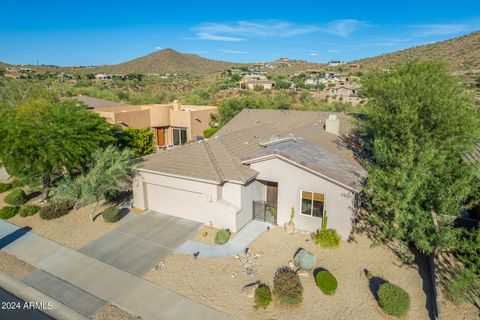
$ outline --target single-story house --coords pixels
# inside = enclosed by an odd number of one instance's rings
[[[169,104],[130,105],[82,96],[73,97],[85,103],[97,113],[111,123],[118,124],[125,127],[136,128],[150,128],[154,131],[156,144],[160,148],[164,148],[172,146],[180,146],[192,141],[200,140],[203,136],[203,132],[210,127],[211,115],[218,113],[217,107],[213,106],[205,106],[183,105],[177,100]]]
[[[332,88],[328,89],[328,93],[332,96],[338,98],[342,97],[343,98],[353,97],[357,97],[358,93],[358,86],[352,84],[344,83],[340,83],[340,84]]]
[[[293,220],[296,228],[313,232],[321,227],[323,219],[328,216],[328,227],[333,228],[345,239],[350,235],[358,204],[358,194],[361,190],[366,172],[354,157],[352,151],[345,147],[342,137],[350,131],[350,117],[343,113],[327,113],[292,111],[245,109],[209,139],[143,157],[143,164],[136,172],[133,182],[134,207],[149,209],[237,232],[252,219],[264,220],[281,225],[290,222],[292,209],[295,213]]]
[[[260,87],[266,90],[269,90],[274,88],[276,83],[274,82],[276,81],[266,80],[257,80],[249,79],[251,80],[246,80],[242,82],[247,89],[252,90],[256,89],[256,87]]]

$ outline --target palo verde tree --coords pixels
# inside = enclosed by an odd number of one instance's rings
[[[462,160],[462,155],[469,151],[480,138],[480,123],[479,112],[469,95],[465,93],[457,78],[451,76],[446,66],[439,62],[427,62],[415,61],[400,66],[387,73],[378,71],[371,72],[363,80],[362,93],[368,100],[365,110],[365,118],[360,123],[364,146],[369,156],[367,184],[364,190],[367,208],[370,214],[370,219],[379,229],[381,234],[389,238],[398,239],[416,247],[425,254],[433,252],[435,248],[440,248],[452,245],[454,238],[451,225],[439,217],[447,215],[459,215],[463,209],[472,204],[465,201],[473,194],[479,185],[473,169]]]
[[[125,147],[133,151],[135,157],[142,157],[151,154],[155,152],[155,148],[154,135],[153,131],[148,128],[141,129],[133,128],[126,128],[122,133],[122,137],[120,140],[120,144]]]
[[[42,201],[47,199],[51,188],[57,179],[85,170],[85,165],[89,162],[94,151],[115,141],[110,125],[102,118],[96,114],[77,106],[71,101],[62,101],[51,95],[45,94],[34,98],[30,98],[15,106],[7,108],[1,113],[0,124],[2,132],[0,136],[0,160],[10,174],[33,185],[40,184],[43,190]]]
[[[136,160],[132,160],[134,154],[128,149],[120,150],[113,146],[108,146],[107,148],[97,150],[94,154],[92,162],[89,165],[89,171],[73,179],[64,180],[58,187],[55,197],[71,200],[80,204],[84,204],[94,201],[95,203],[90,213],[91,221],[95,219],[96,212],[100,204],[102,197],[106,191],[113,188],[120,189],[129,183],[132,171],[136,164]]]

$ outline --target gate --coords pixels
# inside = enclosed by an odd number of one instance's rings
[[[277,222],[277,208],[273,204],[269,203],[266,201],[253,201],[253,219],[261,221],[268,222],[272,224],[276,224]]]

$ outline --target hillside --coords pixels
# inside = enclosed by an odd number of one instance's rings
[[[355,63],[359,63],[363,69],[368,69],[376,67],[381,68],[386,68],[392,65],[405,62],[414,59],[441,59],[449,63],[454,70],[465,70],[480,69],[480,31],[478,31],[464,36],[443,41],[407,49],[360,60],[354,61]]]
[[[221,61],[207,59],[193,54],[184,54],[171,49],[164,49],[142,57],[119,64],[115,65],[104,66],[98,67],[96,71],[105,72],[110,72],[118,74],[134,73],[142,73],[146,74],[153,73],[157,74],[174,73],[197,74],[202,75],[222,71],[231,67],[239,64]]]

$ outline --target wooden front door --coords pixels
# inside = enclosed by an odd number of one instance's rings
[[[157,143],[159,147],[165,147],[166,145],[166,139],[165,141],[166,135],[166,129],[164,128],[157,128],[156,134],[157,136]]]
[[[267,181],[266,184],[266,200],[269,205],[274,207],[277,208],[278,187],[278,183],[274,182]]]

